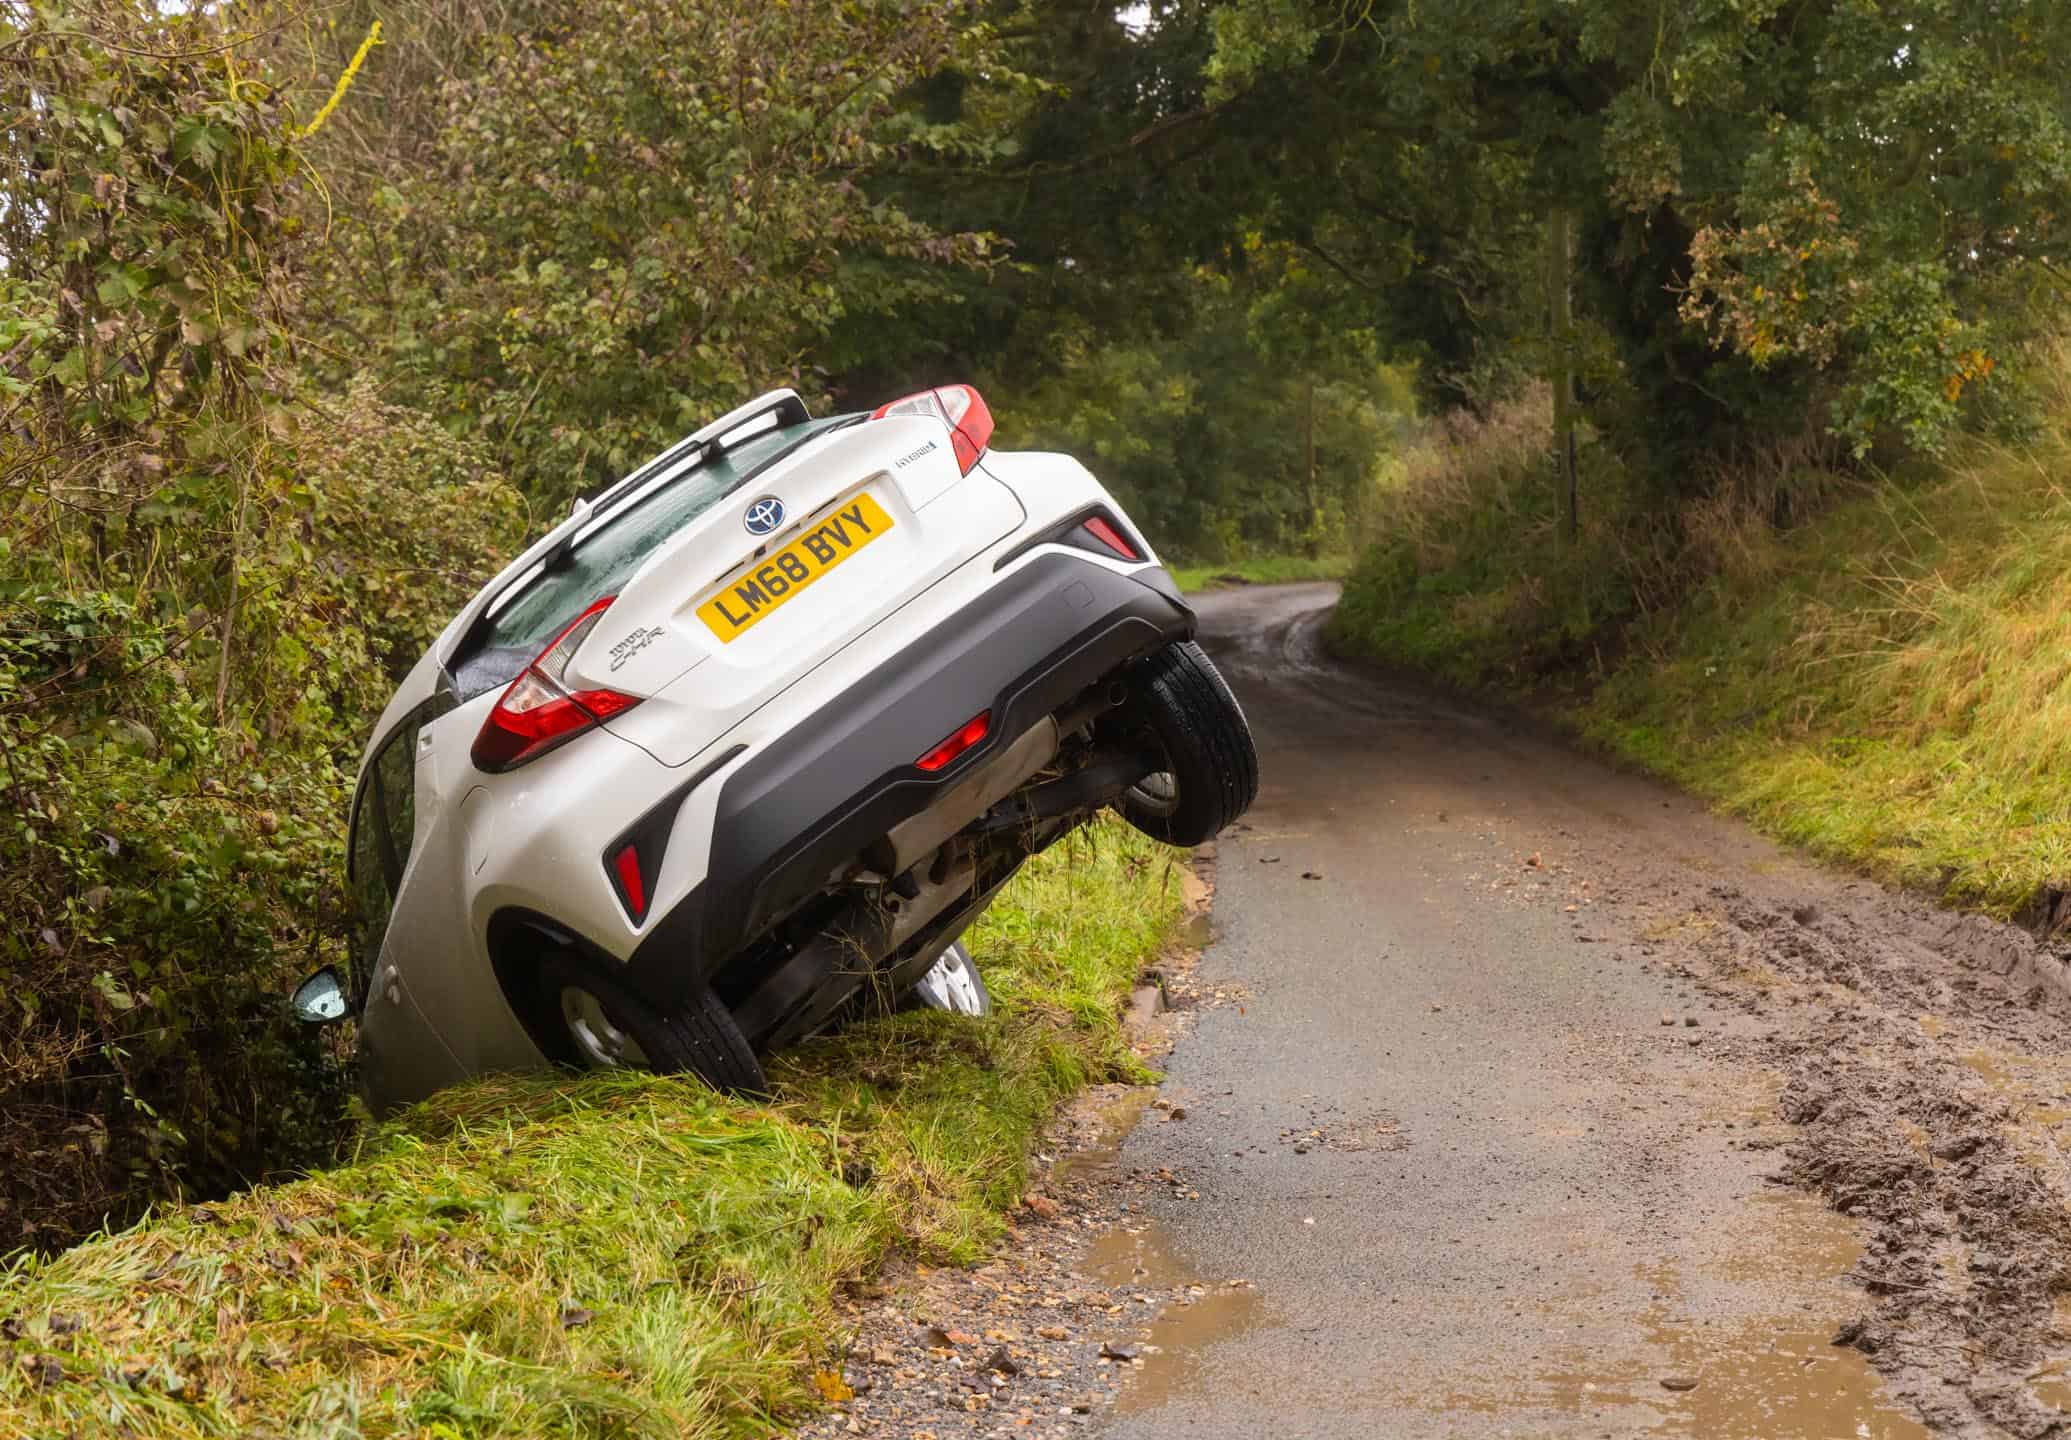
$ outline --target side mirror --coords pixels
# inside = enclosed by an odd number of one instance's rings
[[[326,965],[305,979],[292,994],[289,1007],[300,1021],[316,1025],[327,1025],[346,1018],[350,1011],[350,1003],[342,977],[335,966]]]

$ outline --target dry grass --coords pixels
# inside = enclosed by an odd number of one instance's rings
[[[444,1093],[369,1139],[354,1164],[207,1208],[177,1211],[46,1260],[20,1259],[0,1283],[0,1436],[671,1436],[764,1435],[804,1404],[811,1367],[827,1361],[821,1324],[832,1288],[903,1244],[939,1259],[970,1258],[996,1237],[1021,1186],[1028,1142],[1056,1102],[1088,1078],[1135,1072],[1115,1020],[1118,1004],[1181,910],[1174,855],[1109,822],[1038,860],[1004,895],[973,942],[1002,1007],[987,1023],[921,1014],[865,1026],[800,1052],[778,1068],[775,1104],[744,1107],[679,1078],[500,1077]]]
[[[1610,617],[1630,612],[1634,598],[1614,559],[1630,542],[1622,530],[1633,512],[1623,498],[1626,478],[1602,453],[1587,449],[1580,535],[1565,536],[1550,451],[1551,407],[1547,392],[1537,390],[1496,406],[1485,416],[1454,415],[1427,423],[1419,437],[1383,469],[1381,502],[1370,507],[1369,545],[1350,576],[1332,634],[1337,645],[1386,660],[1428,669],[1467,686],[1515,680],[1561,665]]]
[[[1436,566],[1450,554],[1461,519],[1489,512],[1516,522],[1530,509],[1519,494],[1521,478],[1547,472],[1547,449],[1552,427],[1551,394],[1542,385],[1498,404],[1482,417],[1460,409],[1426,422],[1415,441],[1393,458],[1381,481],[1393,504],[1369,514],[1361,541],[1368,545],[1399,537],[1416,547],[1420,558]]]

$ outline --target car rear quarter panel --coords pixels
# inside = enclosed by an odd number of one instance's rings
[[[1141,529],[1090,471],[1072,456],[1050,452],[987,452],[981,462],[983,468],[1015,493],[1027,514],[1024,532],[1039,533],[1051,525],[1093,505],[1104,505],[1125,521],[1139,538],[1145,539],[1145,560],[1161,564]]]

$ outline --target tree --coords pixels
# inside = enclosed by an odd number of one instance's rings
[[[986,37],[952,5],[856,4],[790,7],[745,0],[600,0],[577,7],[513,7],[467,20],[450,6],[426,10],[438,36],[437,105],[353,117],[326,131],[342,193],[323,217],[337,230],[328,320],[353,364],[378,357],[396,396],[440,415],[454,432],[486,442],[525,491],[552,505],[623,472],[716,413],[775,383],[817,389],[811,353],[851,302],[835,273],[842,256],[899,256],[926,267],[983,265],[990,247],[984,234],[939,232],[865,192],[859,181],[900,147],[947,145],[955,139],[901,103],[901,94],[952,62],[982,64]],[[405,62],[424,73],[426,41],[405,30]]]
[[[0,815],[0,1249],[61,1242],[184,1185],[212,1191],[260,1173],[325,1159],[346,1107],[350,1078],[284,1010],[280,996],[313,958],[337,954],[343,907],[342,829],[359,736],[386,699],[394,664],[510,553],[516,499],[473,450],[422,416],[381,401],[369,378],[316,393],[296,360],[307,228],[298,222],[310,121],[333,86],[298,97],[264,56],[252,15],[235,8],[166,9],[148,0],[42,0],[0,11]]]
[[[1270,146],[1277,174],[1246,173],[1249,197],[1237,220],[1318,252],[1386,316],[1376,329],[1416,335],[1442,367],[1461,364],[1461,329],[1507,345],[1538,310],[1534,273],[1549,212],[1575,216],[1581,307],[1612,340],[1626,404],[1598,407],[1650,442],[1659,466],[1696,447],[1725,447],[1813,415],[1861,452],[1885,434],[1931,450],[1959,419],[1964,390],[1989,376],[2004,342],[1993,315],[2005,285],[2060,259],[2071,165],[2071,103],[2050,57],[2071,52],[2071,10],[2044,0],[1916,0],[1872,6],[1845,0],[1710,0],[1681,7],[1617,0],[1564,5],[1488,0],[1446,6],[1391,0],[1354,10],[1304,0],[1227,0],[1213,8],[1204,104],[1170,118],[1171,131],[1219,132],[1222,157]]]

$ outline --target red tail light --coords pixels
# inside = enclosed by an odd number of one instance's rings
[[[607,597],[593,604],[565,628],[506,690],[484,722],[470,753],[476,767],[497,774],[534,760],[612,716],[638,703],[638,698],[607,689],[569,690],[563,685],[570,660],[616,597]]]
[[[990,714],[989,710],[977,715],[914,762],[922,771],[935,772],[944,768],[961,755],[984,739],[989,729]]]
[[[1101,515],[1096,514],[1083,521],[1083,528],[1096,540],[1123,559],[1132,562],[1140,561],[1142,557],[1133,544],[1121,534],[1118,528]]]
[[[967,475],[990,443],[994,425],[989,409],[980,394],[970,385],[955,384],[918,392],[882,406],[872,413],[872,420],[891,415],[926,415],[939,419],[949,427],[960,472]]]
[[[648,906],[638,850],[629,843],[617,852],[614,863],[623,898],[630,916],[636,924],[644,918]]]

